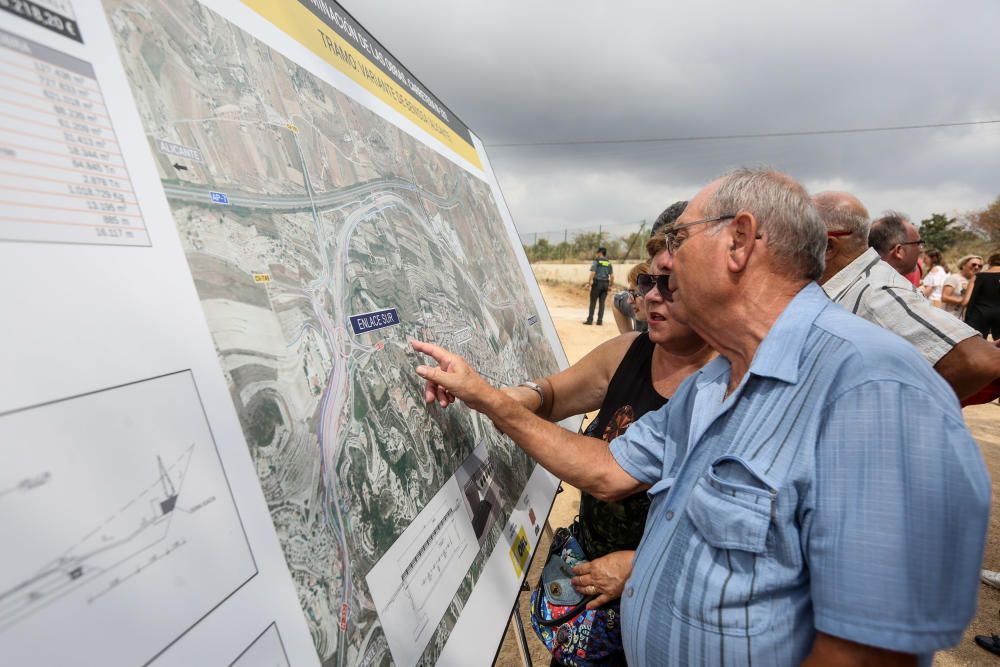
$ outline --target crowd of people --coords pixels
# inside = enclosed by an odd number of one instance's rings
[[[573,586],[596,606],[620,603],[622,647],[609,664],[930,665],[935,651],[957,644],[975,611],[979,579],[990,505],[990,483],[981,455],[962,418],[961,405],[995,400],[1000,394],[1000,349],[995,345],[997,280],[965,257],[958,271],[968,282],[953,279],[932,252],[918,290],[905,276],[915,270],[922,240],[907,218],[892,212],[873,221],[859,199],[843,191],[811,195],[789,176],[766,169],[741,169],[714,180],[665,220],[648,242],[649,265],[628,276],[632,319],[646,322],[646,332],[625,332],[561,373],[508,388],[493,388],[458,355],[427,342],[411,343],[436,364],[418,366],[426,402],[445,408],[457,399],[483,414],[547,470],[584,491],[577,531],[590,560],[574,569]],[[582,435],[561,428],[556,420],[600,407],[600,413]],[[987,322],[985,331],[956,318],[954,305]],[[987,262],[989,274],[1000,277],[999,254]],[[560,654],[560,664],[582,664]],[[988,636],[976,642],[991,651]]]
[[[924,242],[906,215],[896,212],[888,212],[873,223],[873,245],[879,245],[878,252],[909,281],[935,306],[968,323],[982,335],[1000,341],[1000,277],[989,274],[1000,274],[1000,252],[990,255],[987,262],[979,255],[965,255],[958,260],[955,271],[950,273],[940,251],[934,248],[924,248]],[[625,289],[614,295],[612,303],[613,313],[620,333],[645,330],[645,322],[634,317],[634,289]],[[674,204],[663,213],[654,226],[652,235],[671,215],[675,218],[687,203],[682,201]],[[987,274],[979,280],[980,290],[975,290],[975,276],[985,268]],[[897,244],[898,234],[905,234],[906,239]],[[885,226],[886,232],[877,231]],[[891,228],[897,234],[893,238]],[[903,270],[912,264],[912,269]],[[899,249],[893,254],[894,247]],[[680,205],[680,211],[674,211]]]

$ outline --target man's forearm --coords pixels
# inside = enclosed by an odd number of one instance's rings
[[[610,453],[607,443],[599,439],[580,435],[538,417],[505,393],[497,391],[481,408],[482,412],[491,419],[498,429],[507,435],[531,457],[552,473],[567,482],[601,499],[612,499],[622,497],[638,489],[638,483],[624,472]]]
[[[962,341],[937,362],[933,368],[950,384],[960,400],[964,399],[1000,378],[1000,349],[978,336],[972,336]]]

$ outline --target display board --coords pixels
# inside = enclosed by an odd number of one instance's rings
[[[13,0],[0,3],[0,257],[9,280],[0,335],[0,365],[9,371],[0,388],[0,531],[11,537],[0,573],[0,654],[18,664],[465,665],[490,663],[558,484],[480,415],[462,407],[425,407],[410,339],[430,340],[460,353],[496,385],[553,373],[566,363],[480,140],[339,5],[321,0]]]

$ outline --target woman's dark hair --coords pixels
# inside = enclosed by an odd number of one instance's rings
[[[947,271],[949,270],[947,265],[944,263],[941,252],[934,248],[930,248],[932,249],[927,250],[925,254],[932,261],[934,265],[940,266]]]

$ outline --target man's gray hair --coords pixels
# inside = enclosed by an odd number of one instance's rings
[[[758,221],[767,247],[782,266],[787,268],[790,277],[817,280],[823,275],[827,242],[826,229],[805,189],[789,176],[768,168],[741,168],[724,176],[721,184],[707,203],[705,214],[709,216],[735,214],[741,211],[749,211]]]
[[[891,210],[883,213],[881,217],[873,221],[870,228],[868,239],[868,245],[876,250],[879,255],[884,255],[897,245],[906,242],[907,234],[905,224],[910,220],[906,214]]]

